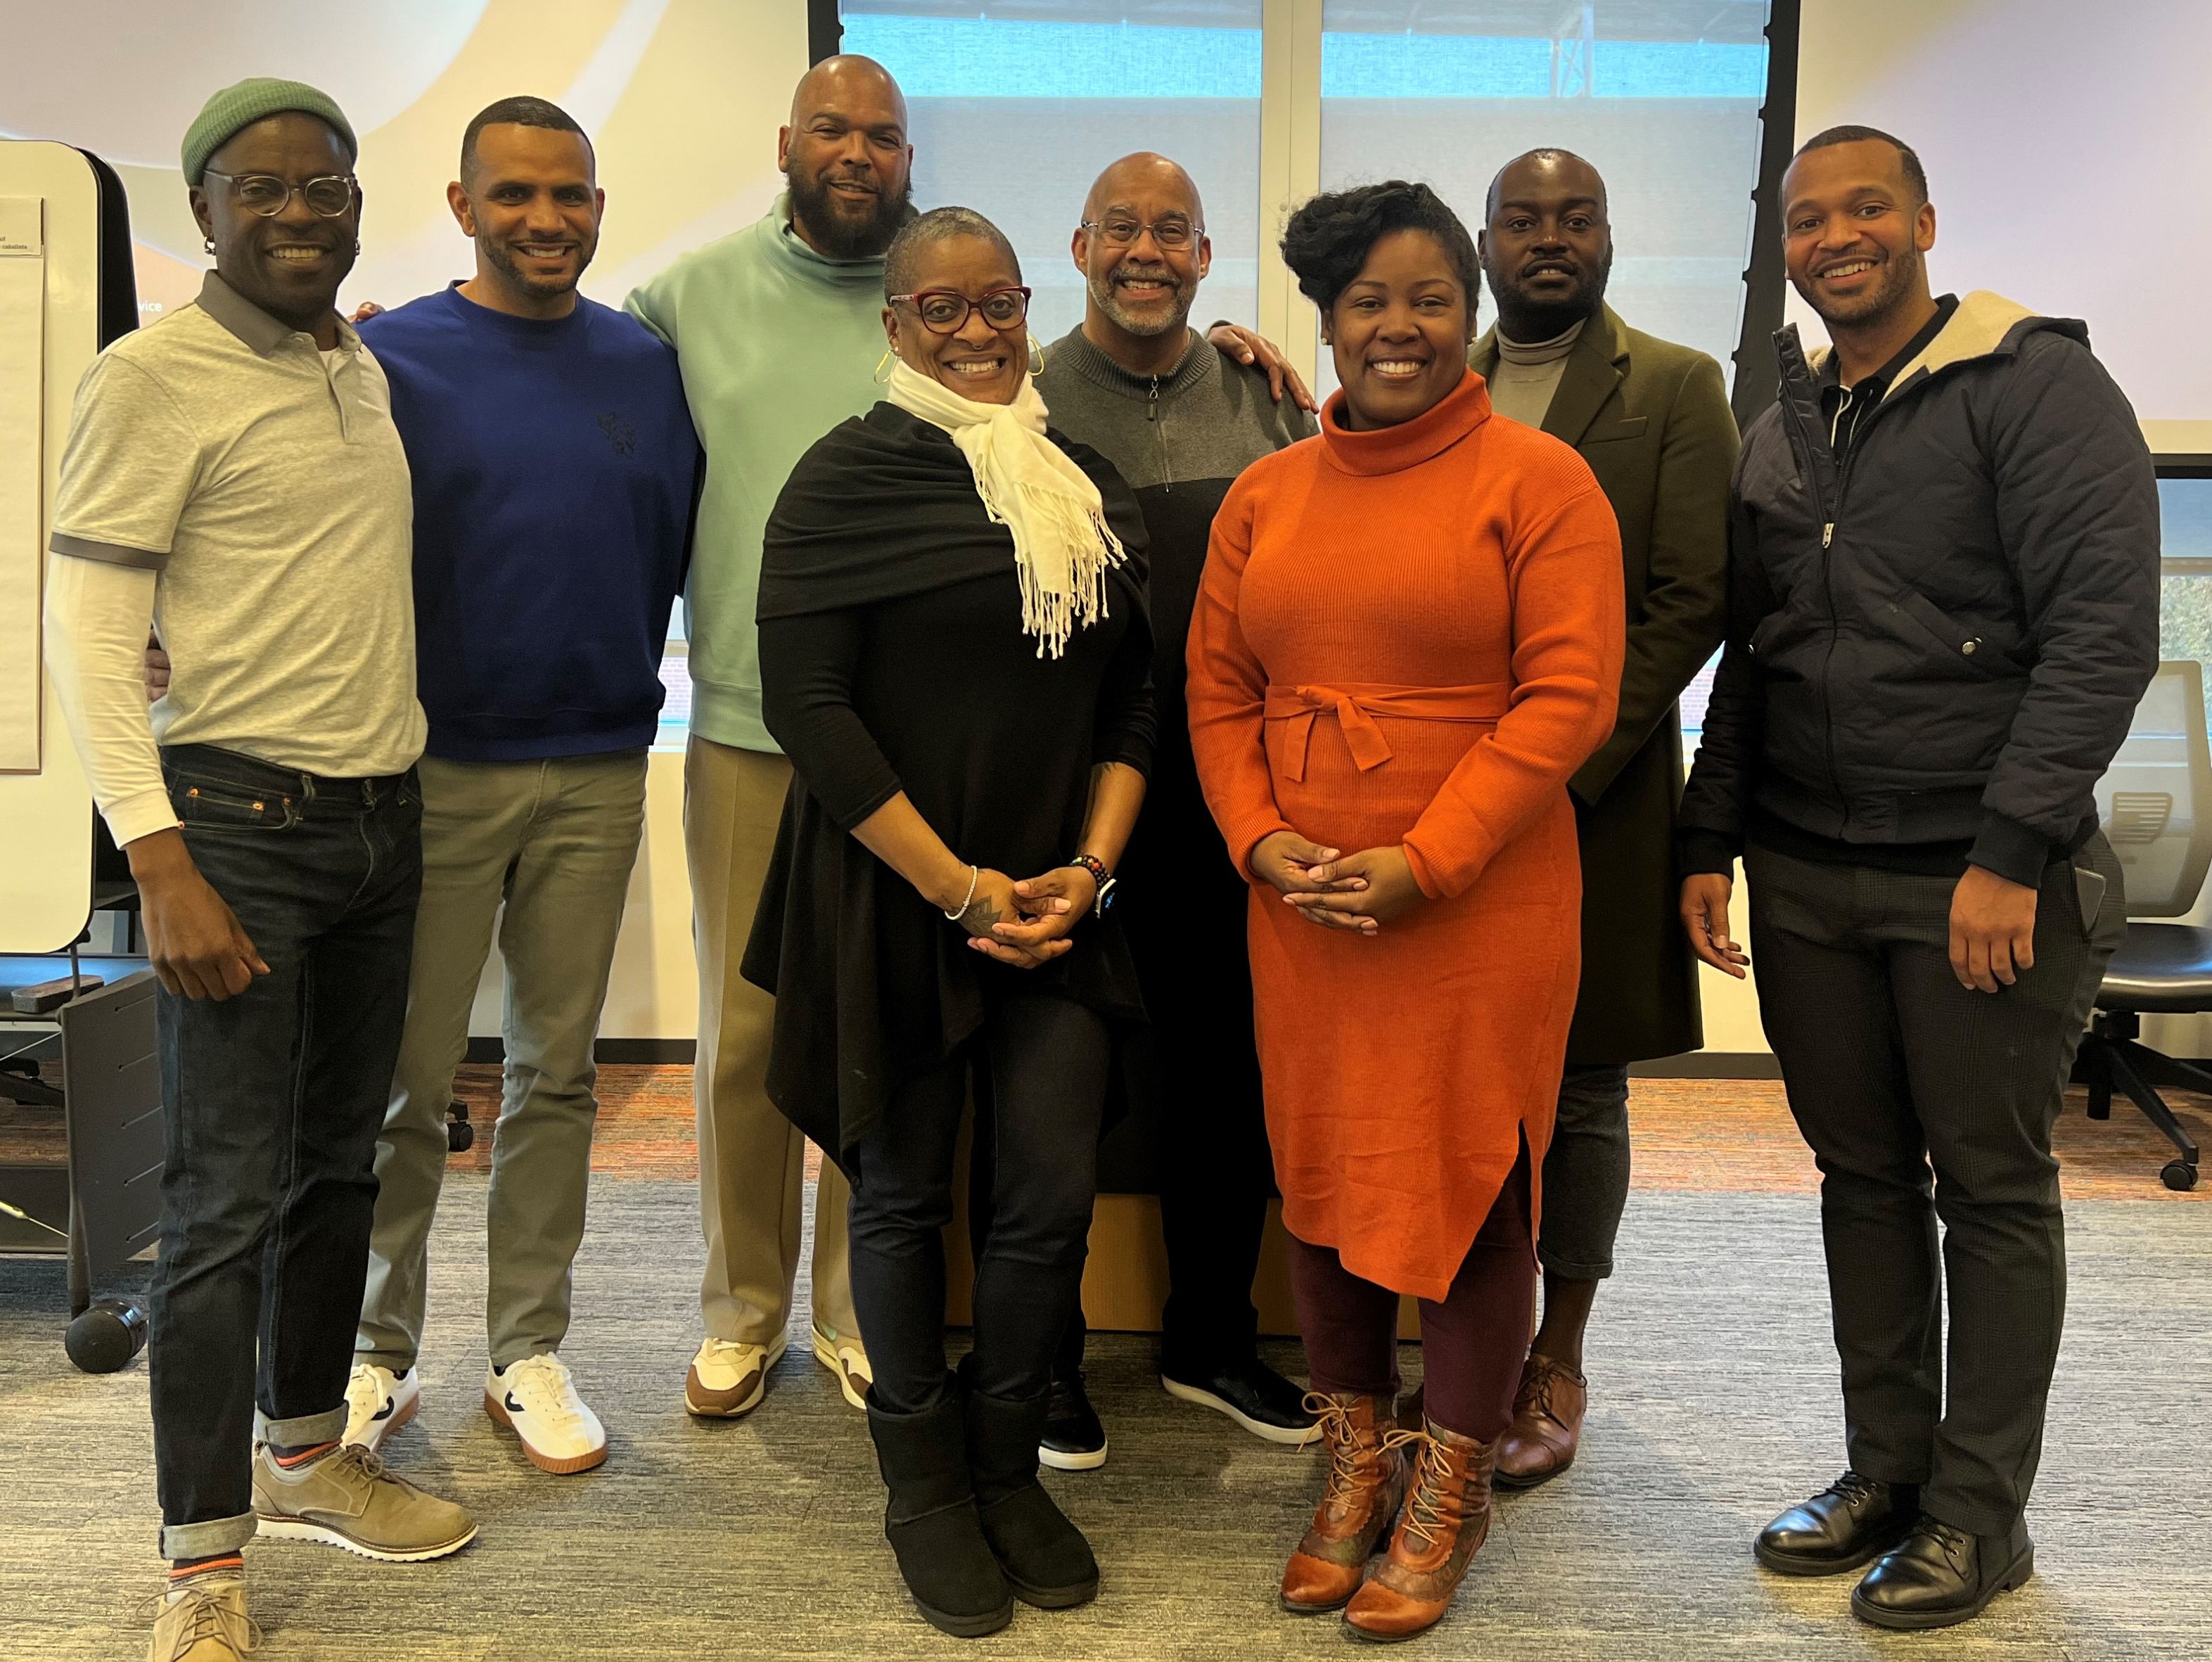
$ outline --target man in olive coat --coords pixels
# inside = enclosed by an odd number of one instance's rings
[[[1627,651],[1614,734],[1571,780],[1584,870],[1583,971],[1553,1141],[1545,1164],[1539,1257],[1544,1271],[1544,1316],[1524,1369],[1513,1424],[1500,1447],[1496,1481],[1510,1487],[1540,1483],[1572,1463],[1586,1405],[1583,1338],[1598,1282],[1612,1272],[1613,1243],[1629,1188],[1628,1063],[1695,1050],[1702,1040],[1694,968],[1677,919],[1672,831],[1685,775],[1677,699],[1721,643],[1725,623],[1727,508],[1739,439],[1719,366],[1710,356],[1628,328],[1603,301],[1613,253],[1604,181],[1588,162],[1564,150],[1538,149],[1510,162],[1492,183],[1479,247],[1499,320],[1470,351],[1498,411],[1575,445],[1607,493],[1620,522],[1628,614]]]

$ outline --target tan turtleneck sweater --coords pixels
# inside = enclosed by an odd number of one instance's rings
[[[1497,336],[1499,356],[1488,386],[1494,411],[1528,426],[1540,427],[1562,377],[1567,357],[1585,326],[1586,319],[1551,340],[1528,345],[1510,340],[1500,328]]]

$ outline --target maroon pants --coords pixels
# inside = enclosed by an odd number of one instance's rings
[[[1535,1297],[1528,1152],[1525,1146],[1442,1301],[1419,1300],[1427,1418],[1441,1427],[1486,1444],[1499,1437],[1511,1422],[1513,1403],[1532,1331]],[[1336,1251],[1291,1238],[1292,1289],[1307,1352],[1312,1390],[1335,1394],[1393,1396],[1399,1387],[1395,1347],[1400,1294],[1346,1271]]]

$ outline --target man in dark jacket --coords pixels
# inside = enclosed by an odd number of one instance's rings
[[[1968,1619],[2033,1570],[2023,1512],[2038,1461],[2063,1307],[2063,1218],[2050,1134],[2085,1018],[2126,921],[2119,866],[2098,828],[2092,795],[2157,664],[2159,533],[2154,473],[2130,406],[2089,351],[2081,323],[2038,317],[1989,293],[1933,298],[1923,262],[1936,227],[1917,156],[1887,134],[1846,126],[1813,137],[1784,177],[1785,257],[1792,284],[1828,326],[1834,350],[1808,357],[1783,330],[1781,399],[1747,433],[1732,513],[1729,636],[1681,816],[1682,917],[1701,959],[1740,977],[1746,959],[1729,935],[1729,871],[1744,855],[1763,1020],[1802,1132],[1816,1154],[1850,1469],[1829,1489],[1777,1518],[1756,1543],[1760,1561],[1785,1574],[1832,1574],[1875,1561],[1852,1596],[1855,1613],[1884,1628],[1935,1628]]]
[[[1538,149],[1510,162],[1492,183],[1479,248],[1499,320],[1470,352],[1498,411],[1575,445],[1604,488],[1620,523],[1629,624],[1619,714],[1613,735],[1571,779],[1583,871],[1582,982],[1542,1184],[1545,1203],[1537,1252],[1544,1270],[1544,1316],[1522,1373],[1513,1424],[1500,1444],[1495,1480],[1511,1488],[1536,1484],[1564,1470],[1575,1457],[1586,1406],[1583,1338],[1599,1282],[1608,1275],[1629,1186],[1628,1063],[1694,1050],[1702,1042],[1693,963],[1680,935],[1672,841],[1683,770],[1677,699],[1722,641],[1725,610],[1727,511],[1738,437],[1719,365],[1709,356],[1627,327],[1603,300],[1613,253],[1605,183],[1589,162],[1565,150]]]

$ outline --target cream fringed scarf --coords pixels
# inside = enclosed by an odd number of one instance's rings
[[[1122,546],[1106,522],[1099,489],[1046,435],[1047,409],[1033,383],[1025,378],[1013,404],[999,405],[969,399],[896,359],[885,393],[889,402],[945,430],[969,461],[979,495],[993,523],[1004,523],[1012,533],[1023,601],[1023,630],[1038,639],[1038,656],[1060,657],[1074,627],[1089,627],[1108,614],[1104,573],[1124,559]]]

